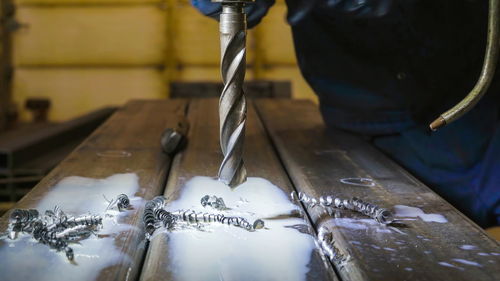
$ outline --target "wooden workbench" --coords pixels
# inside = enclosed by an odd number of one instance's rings
[[[435,213],[444,216],[447,222],[431,222],[415,218],[394,226],[386,227],[372,223],[361,215],[343,211],[331,218],[315,208],[307,210],[306,221],[317,230],[319,226],[326,226],[333,232],[336,248],[348,259],[339,264],[324,262],[318,249],[312,253],[309,266],[311,270],[305,278],[312,280],[500,280],[500,245],[479,227],[411,175],[361,139],[338,131],[326,130],[316,105],[306,101],[280,100],[257,100],[249,103],[245,152],[245,160],[249,175],[268,179],[288,193],[293,190],[302,191],[315,196],[333,194],[347,198],[355,196],[382,206],[406,205],[420,208],[426,213]],[[17,209],[36,207],[61,179],[70,176],[105,178],[115,174],[131,172],[138,174],[140,188],[135,195],[148,200],[163,193],[174,201],[184,183],[195,175],[215,176],[221,159],[218,141],[218,101],[212,100],[199,100],[132,101],[122,108],[96,131],[16,205]],[[167,239],[156,238],[150,243],[145,243],[141,218],[143,207],[133,209],[126,218],[127,223],[138,227],[120,232],[113,244],[125,256],[90,277],[72,278],[76,280],[173,280],[169,264]],[[187,147],[172,159],[161,151],[159,140],[163,129],[174,126],[185,116],[190,124]],[[10,268],[0,274],[0,280],[17,280],[16,276],[22,269],[24,280],[40,280],[42,275],[30,269],[34,265],[27,263]],[[340,182],[346,178],[371,178],[374,183],[371,187],[350,185]],[[0,220],[0,231],[5,231],[8,223],[8,214]],[[85,204],[87,197],[73,198],[75,204]],[[2,240],[0,244],[0,256],[3,249],[13,245]],[[70,280],[61,269],[61,280]],[[96,259],[107,254],[97,251]],[[49,270],[59,270],[56,263]]]

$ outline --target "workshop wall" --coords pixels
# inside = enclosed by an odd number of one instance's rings
[[[23,107],[25,100],[30,97],[49,97],[52,103],[49,119],[56,120],[68,119],[105,105],[119,105],[132,98],[168,98],[168,81],[220,81],[219,66],[220,57],[218,23],[201,15],[185,0],[15,0],[17,7],[15,17],[19,27],[12,33],[14,75],[12,97],[21,111],[21,118],[25,120],[30,117]],[[248,79],[292,80],[293,97],[315,99],[312,91],[303,79],[296,64],[290,29],[285,21],[286,7],[283,0],[279,0],[261,24],[249,32],[248,45]]]

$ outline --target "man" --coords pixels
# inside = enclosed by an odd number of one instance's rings
[[[457,121],[431,134],[427,125],[440,114],[461,100],[471,90],[479,75],[485,50],[488,6],[487,1],[461,0],[428,1],[424,0],[395,1],[391,0],[287,0],[288,10],[287,18],[292,30],[298,63],[305,78],[319,97],[321,111],[327,125],[369,137],[375,146],[390,156],[480,225],[486,227],[500,225],[500,163],[499,78],[494,80],[487,94],[473,110]],[[249,28],[256,26],[274,3],[274,0],[258,0],[247,7]],[[221,5],[205,0],[192,0],[193,5],[206,15],[218,18]]]

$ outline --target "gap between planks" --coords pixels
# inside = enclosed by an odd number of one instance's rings
[[[179,197],[182,188],[186,181],[195,176],[206,176],[215,177],[222,157],[219,145],[219,126],[217,110],[218,106],[216,99],[206,99],[204,100],[193,100],[190,105],[188,117],[191,126],[188,136],[188,144],[185,150],[177,154],[173,162],[165,193],[168,202],[173,201]],[[288,195],[293,187],[277,157],[276,152],[269,143],[269,139],[251,103],[249,103],[245,143],[245,160],[249,176],[267,178],[276,185],[284,189]],[[169,269],[168,239],[162,232],[161,237],[157,237],[151,241],[142,272],[140,280],[146,281],[162,279],[167,280],[174,280],[174,275]],[[307,275],[307,280],[338,280],[331,264],[326,268],[317,249],[314,249],[310,266],[313,270]],[[311,224],[306,218],[305,223]]]

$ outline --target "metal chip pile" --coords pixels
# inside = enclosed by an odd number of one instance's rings
[[[31,235],[37,241],[48,246],[52,249],[65,252],[66,256],[70,261],[74,260],[74,256],[73,249],[67,244],[77,242],[87,238],[94,233],[102,224],[102,219],[100,216],[88,215],[75,217],[66,215],[57,205],[53,210],[47,210],[44,215],[40,215],[36,209],[14,209],[10,215],[9,234],[9,238],[14,240],[17,239],[19,233],[23,233]]]
[[[102,227],[102,217],[97,215],[92,215],[72,216],[68,215],[57,206],[52,210],[46,210],[44,215],[40,215],[37,209],[14,209],[10,216],[8,235],[10,239],[15,240],[20,233],[28,234],[40,243],[44,244],[59,252],[64,252],[69,261],[74,261],[74,254],[73,249],[68,245],[88,238],[95,233],[98,229]],[[126,194],[119,194],[116,199],[110,201],[106,211],[114,207],[121,211],[130,207],[130,201]]]
[[[259,219],[252,224],[248,222],[245,218],[233,216],[226,216],[222,214],[218,214],[202,212],[197,212],[193,210],[179,210],[171,212],[164,209],[166,202],[166,198],[162,196],[158,196],[146,203],[143,219],[146,232],[146,239],[149,240],[156,229],[162,225],[169,230],[171,230],[180,223],[190,224],[209,223],[220,223],[242,228],[248,231],[253,231],[264,227],[264,221]],[[225,205],[223,199],[219,197],[206,195],[202,198],[200,202],[203,207],[209,206],[218,210],[230,210]]]

